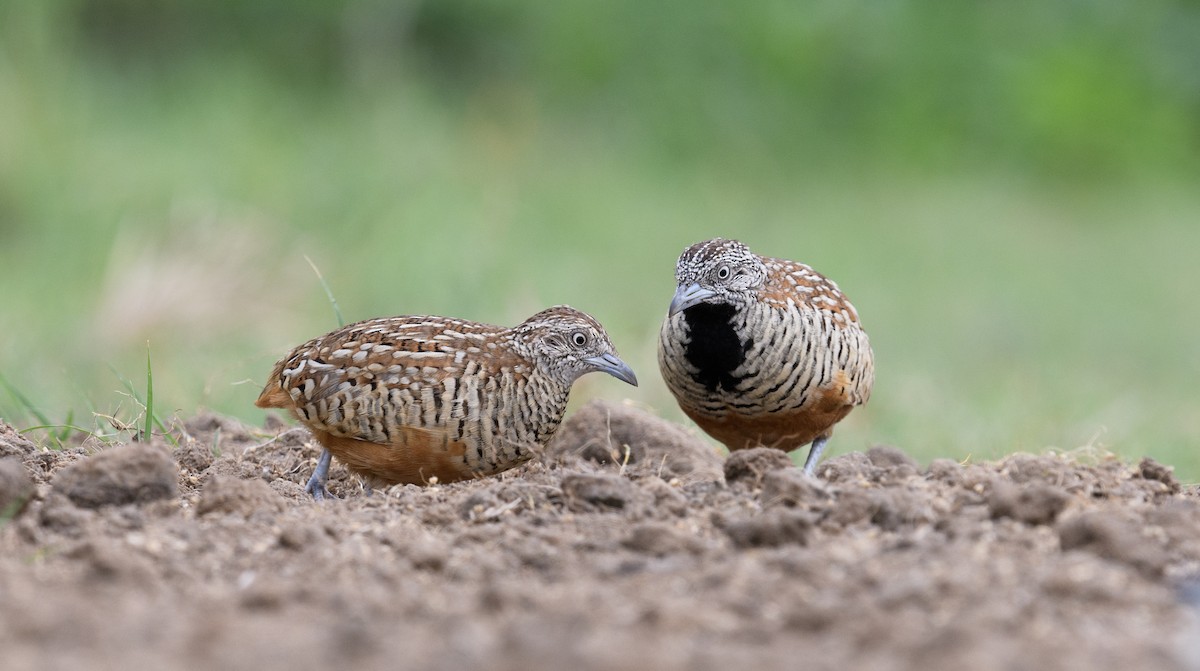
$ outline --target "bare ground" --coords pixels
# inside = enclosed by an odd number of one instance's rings
[[[508,669],[1200,669],[1200,582],[1200,495],[1154,461],[1130,464],[1108,457],[1014,455],[998,463],[962,464],[940,459],[923,469],[898,450],[882,447],[830,459],[808,480],[780,453],[757,449],[725,458],[700,437],[631,406],[593,401],[575,413],[539,460],[498,477],[448,485],[394,487],[367,497],[354,477],[335,465],[329,488],[343,500],[314,504],[302,491],[319,451],[306,432],[273,422],[264,430],[207,414],[188,421],[181,446],[142,444],[46,451],[0,426],[0,669],[248,669],[351,668]]]

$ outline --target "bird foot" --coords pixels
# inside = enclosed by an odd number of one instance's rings
[[[806,476],[815,477],[815,468],[828,440],[828,437],[823,436],[817,438],[813,441],[808,455],[803,468],[803,472]]]
[[[338,498],[330,493],[325,484],[316,482],[311,478],[309,482],[305,487],[305,491],[312,496],[314,500],[318,501],[329,500],[335,500]]]
[[[328,450],[323,450],[312,475],[305,486],[305,491],[311,495],[315,501],[334,500],[337,498],[329,492],[326,485],[332,456]]]

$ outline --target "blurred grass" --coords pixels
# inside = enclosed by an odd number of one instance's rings
[[[1200,8],[1183,1],[1060,3],[768,2],[749,7],[714,2],[606,3],[463,2],[195,3],[107,1],[0,3],[0,373],[53,422],[77,408],[110,413],[122,402],[120,378],[142,370],[147,339],[154,350],[156,411],[188,415],[203,407],[258,421],[252,403],[273,361],[293,345],[335,326],[324,291],[304,256],[321,268],[349,321],[384,314],[437,313],[511,325],[550,303],[571,303],[603,321],[643,382],[633,397],[673,419],[682,419],[655,372],[654,341],[671,292],[674,258],[690,242],[716,235],[738,237],[763,253],[803,260],[836,279],[854,300],[870,331],[879,366],[875,395],[837,430],[832,453],[891,442],[921,458],[992,458],[1012,451],[1099,445],[1131,457],[1151,455],[1200,480],[1200,418],[1195,414],[1200,322],[1195,303],[1200,243]],[[591,375],[574,397],[630,393]],[[28,427],[27,406],[3,397],[0,415]]]

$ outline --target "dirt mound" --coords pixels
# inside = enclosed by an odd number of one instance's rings
[[[0,419],[0,458],[7,457],[24,457],[35,452],[37,448],[32,442],[19,433],[15,428]]]
[[[306,432],[275,424],[265,431],[209,415],[191,419],[182,443],[23,451],[0,463],[0,498],[25,491],[26,512],[0,517],[0,668],[354,668],[645,669],[809,668],[816,669],[1187,669],[1199,662],[1200,497],[1161,464],[1017,455],[996,463],[962,464],[939,459],[924,469],[893,447],[829,459],[809,479],[778,451],[750,449],[724,460],[704,439],[630,405],[592,402],[575,411],[539,460],[494,478],[426,487],[398,486],[366,496],[358,480],[335,463],[329,488],[344,500],[315,504],[302,489],[321,450]]]
[[[201,516],[214,513],[224,513],[235,514],[247,517],[261,513],[279,513],[285,509],[285,501],[265,481],[258,479],[240,479],[217,475],[209,479],[202,491],[196,507],[196,514]]]
[[[163,449],[136,443],[102,451],[90,458],[68,466],[57,473],[52,482],[52,492],[63,495],[76,505],[85,508],[99,508],[103,506],[143,503],[161,499],[169,499],[178,496],[177,467],[170,453]]]
[[[708,443],[677,425],[652,415],[628,403],[619,404],[601,400],[592,400],[575,412],[561,428],[544,455],[547,462],[561,461],[567,455],[601,464],[621,464],[624,472],[651,473],[660,477],[699,482],[720,478],[723,458]]]

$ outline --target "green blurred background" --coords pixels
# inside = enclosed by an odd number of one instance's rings
[[[872,401],[839,426],[831,454],[891,443],[921,458],[993,458],[1010,452],[1095,447],[1171,463],[1186,481],[1200,480],[1200,414],[1196,411],[1200,323],[1195,296],[1200,276],[1200,4],[1190,0],[945,2],[884,0],[736,3],[717,0],[495,1],[172,2],[165,0],[6,0],[0,14],[0,374],[51,420],[111,429],[95,414],[137,417],[119,376],[144,386],[147,341],[154,366],[155,408],[164,416],[187,417],[205,408],[261,422],[252,403],[273,362],[290,347],[337,325],[306,254],[321,268],[348,319],[427,312],[511,325],[549,304],[568,303],[597,315],[644,382],[636,391],[601,375],[583,378],[573,399],[630,397],[673,419],[682,418],[656,372],[655,337],[673,290],[673,262],[685,245],[715,235],[739,238],[761,253],[803,260],[837,280],[861,312],[877,353],[877,384]],[[27,405],[0,388],[0,415],[25,428],[38,423]]]

